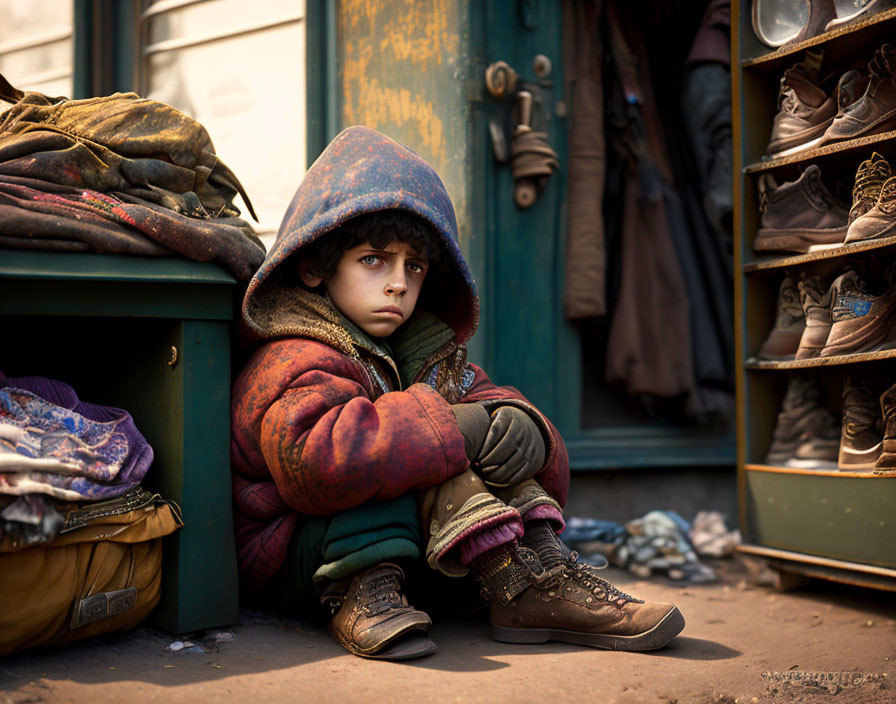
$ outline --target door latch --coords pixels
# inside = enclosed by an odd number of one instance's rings
[[[500,121],[494,118],[488,123],[495,159],[500,163],[510,162],[514,183],[514,200],[518,207],[527,208],[534,204],[540,192],[559,165],[557,154],[549,145],[547,133],[533,130],[533,118],[535,107],[535,98],[528,86],[520,85],[518,73],[504,61],[497,61],[488,66],[485,77],[486,87],[492,96],[503,100],[512,96],[511,107],[513,117],[509,151],[504,129]],[[550,61],[545,55],[538,55],[533,62],[533,69],[540,78],[546,78],[550,73]]]

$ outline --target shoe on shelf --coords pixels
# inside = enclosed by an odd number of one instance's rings
[[[820,276],[811,276],[803,272],[797,285],[800,297],[800,301],[805,319],[805,325],[795,357],[796,361],[818,357],[826,344],[831,326],[831,301],[832,291]]]
[[[852,201],[849,213],[848,219],[849,225],[868,212],[876,205],[883,185],[888,178],[893,175],[892,169],[886,159],[877,152],[873,152],[871,158],[862,162],[857,170],[852,193]]]
[[[777,466],[814,467],[834,466],[837,461],[841,430],[839,421],[824,407],[820,385],[813,375],[797,374],[790,378],[773,433],[772,441],[765,459],[765,464]]]
[[[810,148],[814,140],[820,139],[833,120],[838,111],[837,96],[830,93],[817,83],[817,68],[821,61],[807,60],[786,69],[780,81],[777,105],[778,109],[773,119],[770,139],[766,152],[772,158],[787,156]]]
[[[865,18],[869,16],[892,8],[896,5],[896,1],[892,0],[859,0],[854,0],[853,3],[857,9],[855,11],[841,17],[838,17],[828,22],[824,31],[832,31]]]
[[[834,0],[802,0],[808,7],[808,14],[806,23],[798,34],[786,42],[784,46],[791,46],[802,41],[812,38],[826,31],[826,26],[832,21],[836,19],[837,15]]]
[[[866,471],[873,469],[881,453],[882,441],[882,426],[878,393],[873,390],[873,386],[865,376],[856,374],[845,377],[843,391],[843,407],[841,437],[838,458],[838,467],[843,470]]]
[[[477,569],[483,593],[490,602],[491,638],[502,642],[528,644],[556,641],[610,650],[635,651],[654,650],[666,646],[685,626],[684,618],[678,608],[671,603],[643,601],[625,593],[595,574],[595,567],[579,561],[575,554],[549,568],[542,563],[535,550],[521,546],[511,548],[504,551],[494,549],[479,557],[485,560]]]
[[[848,207],[833,196],[821,180],[821,173],[817,164],[810,164],[796,181],[777,184],[770,172],[762,174],[758,180],[760,216],[760,226],[753,244],[754,251],[783,251],[801,253],[840,246],[846,237],[848,222]]]
[[[757,354],[758,358],[763,360],[784,361],[794,359],[806,324],[806,319],[800,301],[799,291],[793,278],[789,275],[785,275],[779,290],[774,326],[766,339],[762,344]]]
[[[881,294],[875,294],[868,282],[868,277],[853,268],[839,276],[831,286],[831,324],[826,342],[819,356],[827,357],[896,348],[896,287],[888,284]]]
[[[362,571],[351,578],[334,583],[323,595],[321,601],[330,606],[332,615],[328,628],[331,634],[346,650],[361,657],[389,660],[407,660],[436,653],[437,645],[427,637],[426,632],[432,621],[427,614],[410,606],[402,590],[403,571],[395,564],[384,562]]]
[[[876,50],[868,65],[869,73],[868,83],[862,96],[846,108],[839,110],[830,125],[824,132],[819,144],[852,139],[864,136],[881,133],[896,128],[896,45],[885,44]]]
[[[845,243],[859,242],[886,237],[896,233],[896,177],[891,176],[882,185],[875,205],[865,213],[854,220],[848,227]]]
[[[875,472],[896,472],[896,384],[892,384],[880,397],[880,407],[883,425],[881,451],[873,467]]]

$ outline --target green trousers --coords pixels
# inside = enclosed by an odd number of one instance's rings
[[[321,614],[320,596],[328,583],[348,577],[366,568],[385,561],[420,561],[422,557],[420,529],[416,501],[413,495],[409,494],[392,501],[369,503],[333,516],[306,518],[300,521],[294,533],[285,562],[266,588],[267,595],[282,609],[298,615],[313,616]]]

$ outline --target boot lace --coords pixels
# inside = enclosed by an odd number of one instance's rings
[[[861,164],[857,174],[856,181],[853,190],[853,202],[855,203],[860,200],[876,200],[879,193],[885,181],[892,174],[888,163],[882,159],[876,160],[872,157]]]
[[[366,581],[366,584],[369,600],[360,606],[367,616],[376,616],[388,611],[402,606],[401,589],[397,573],[391,572]]]
[[[561,578],[578,582],[581,586],[588,589],[600,598],[604,598],[609,602],[614,602],[621,605],[627,602],[642,603],[644,602],[624,592],[596,574],[598,568],[580,559],[577,551],[570,551],[567,564],[554,569],[559,569]]]
[[[376,577],[366,579],[354,589],[353,595],[343,591],[344,587],[338,587],[324,594],[321,598],[321,602],[329,607],[332,616],[336,614],[345,602],[351,595],[357,601],[362,602],[359,607],[367,616],[375,616],[395,608],[403,606],[401,587],[398,573],[391,571]]]

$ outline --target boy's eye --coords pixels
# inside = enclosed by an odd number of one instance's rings
[[[421,273],[425,271],[425,266],[418,262],[414,262],[412,261],[407,263],[407,268],[413,273]]]
[[[372,266],[376,263],[378,259],[376,255],[367,255],[358,260],[363,264]]]

